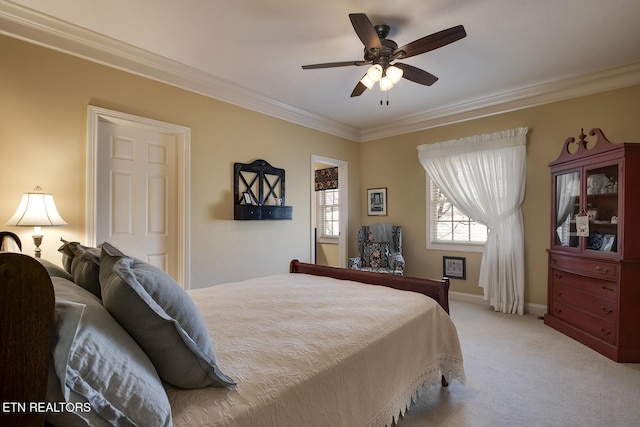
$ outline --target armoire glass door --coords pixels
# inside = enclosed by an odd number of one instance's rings
[[[580,211],[580,191],[581,187],[580,182],[580,172],[576,170],[558,174],[555,177],[555,189],[556,193],[555,213],[556,245],[567,247],[579,247],[579,239],[576,233],[575,217]]]

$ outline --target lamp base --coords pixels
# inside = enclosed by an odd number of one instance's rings
[[[40,246],[42,242],[43,236],[41,235],[32,235],[35,247],[34,253],[34,257],[37,258],[41,258],[41,251]]]

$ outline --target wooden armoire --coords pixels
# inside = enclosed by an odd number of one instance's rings
[[[558,158],[550,164],[552,180],[551,227],[548,274],[548,311],[544,318],[545,324],[573,338],[617,362],[640,362],[640,143],[610,143],[599,128],[590,130],[588,138],[582,131],[577,141],[573,138],[567,139]]]

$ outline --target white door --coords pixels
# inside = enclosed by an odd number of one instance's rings
[[[190,128],[94,106],[88,106],[87,220],[87,242],[91,247],[107,240],[129,255],[148,261],[166,271],[186,290],[190,287],[189,239],[190,221]]]
[[[96,238],[98,242],[108,241],[129,255],[146,261],[169,273],[174,279],[178,277],[177,261],[178,256],[177,231],[177,164],[176,160],[177,136],[131,125],[108,122],[103,120],[98,127],[96,201]]]

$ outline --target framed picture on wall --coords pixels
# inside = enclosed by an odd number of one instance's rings
[[[387,215],[387,188],[376,188],[367,190],[368,208],[368,216],[378,215],[383,216]]]
[[[466,258],[462,257],[455,257],[443,256],[443,276],[445,277],[466,280]]]

